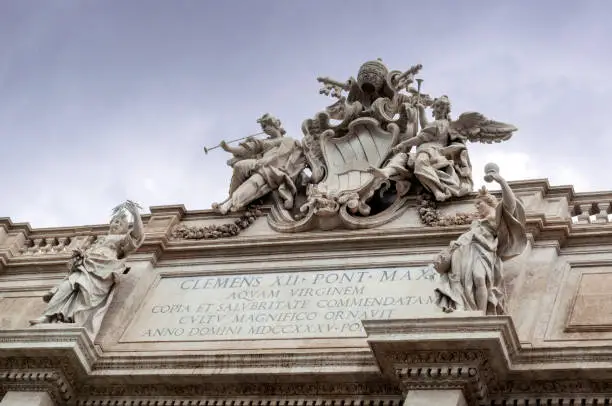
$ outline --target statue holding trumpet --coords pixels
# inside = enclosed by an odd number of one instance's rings
[[[287,137],[280,121],[268,113],[258,119],[262,132],[204,149],[205,153],[218,148],[233,154],[227,163],[233,170],[228,198],[211,206],[221,214],[240,211],[256,200],[274,192],[274,199],[267,223],[278,232],[298,232],[317,228],[328,229],[343,227],[350,229],[370,228],[390,222],[408,201],[410,194],[429,194],[437,203],[469,195],[473,191],[472,168],[468,152],[468,142],[495,143],[508,140],[517,129],[514,125],[492,120],[477,112],[467,112],[451,119],[451,102],[447,96],[434,97],[422,92],[423,79],[417,77],[424,66],[416,64],[405,70],[391,70],[379,59],[363,62],[356,74],[343,81],[321,76],[317,80],[322,86],[320,93],[338,100],[302,122],[303,137],[299,140]],[[426,108],[432,109],[433,121],[427,119]]]
[[[265,139],[260,139],[250,136],[235,141],[246,139],[237,146],[230,146],[228,142],[222,141],[218,146],[234,156],[227,162],[233,169],[228,198],[220,203],[214,203],[212,208],[223,214],[244,209],[249,204],[273,191],[277,191],[284,203],[285,209],[292,209],[296,192],[295,182],[306,166],[306,162],[300,142],[287,136],[279,119],[266,113],[256,121],[261,125],[262,133],[269,136]],[[216,147],[204,149],[206,153]]]

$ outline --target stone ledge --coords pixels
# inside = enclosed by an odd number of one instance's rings
[[[557,388],[558,396],[575,393],[576,388],[587,388],[594,397],[612,391],[612,345],[533,349],[521,346],[509,316],[480,316],[470,312],[418,319],[363,321],[370,349],[345,351],[338,349],[265,351],[201,352],[190,353],[165,351],[106,353],[94,345],[83,329],[61,327],[6,331],[0,331],[0,392],[16,388],[45,390],[63,399],[81,399],[83,394],[112,398],[131,396],[201,396],[209,398],[226,394],[254,397],[285,394],[312,396],[323,394],[344,396],[385,394],[399,400],[402,390],[458,388],[463,390],[472,405],[507,396],[534,396],[545,388]]]
[[[612,389],[612,345],[551,348],[533,348],[521,346],[511,318],[507,316],[476,316],[465,313],[451,317],[447,316],[417,319],[363,321],[364,327],[368,335],[368,342],[384,375],[398,383],[404,391],[414,389],[462,389],[469,404],[476,405],[492,399],[500,399],[510,392],[519,397],[541,392],[544,387],[558,388],[557,393],[574,393],[571,388],[582,387],[591,390],[590,394],[606,394]]]

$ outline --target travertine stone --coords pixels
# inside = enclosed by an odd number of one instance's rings
[[[612,192],[575,193],[572,186],[551,187],[545,179],[504,182],[495,164],[485,166],[485,181],[498,180],[503,190],[490,192],[503,202],[494,207],[491,195],[473,193],[467,141],[501,142],[517,129],[470,112],[451,120],[449,99],[421,93],[420,64],[403,71],[391,71],[379,60],[364,63],[355,77],[343,82],[321,77],[322,92],[339,100],[303,123],[301,141],[282,136],[280,121],[266,114],[259,120],[270,139],[247,139],[239,147],[221,146],[234,154],[230,198],[216,209],[187,211],[182,205],[153,207],[150,214],[138,218],[130,235],[139,241],[123,248],[107,241],[108,225],[37,229],[0,217],[0,394],[8,393],[0,405],[66,406],[171,405],[398,406],[404,397],[404,406],[607,405],[612,399],[612,222]],[[71,321],[71,308],[92,287],[102,288],[88,297],[104,301],[97,335],[76,323],[48,323],[42,328],[23,328],[32,314],[49,313],[58,321]],[[77,274],[91,277],[74,288],[54,291],[51,312],[39,298],[64,279],[72,250],[80,250],[83,263],[72,267],[68,285]],[[480,310],[443,313],[435,306],[434,286],[443,278],[448,280],[441,292],[451,303]],[[427,265],[443,247],[450,247],[438,263],[442,277]],[[121,273],[119,284],[98,284],[100,274]],[[239,210],[256,198],[260,217]],[[92,258],[106,264],[92,271],[84,263]],[[431,106],[436,121],[428,123],[424,114]],[[247,215],[250,227],[235,229]]]
[[[597,208],[598,212],[595,215],[595,222],[600,223],[605,223],[609,222],[610,214],[611,212],[612,214],[612,204],[609,202],[601,202],[597,204]]]
[[[142,232],[143,244],[129,258],[130,273],[121,277],[121,283],[101,293],[108,303],[108,314],[95,339],[82,328],[58,323],[43,329],[21,329],[46,289],[63,279],[71,249],[86,250],[105,241],[103,226],[40,230],[0,218],[0,391],[45,391],[60,404],[100,405],[137,404],[287,404],[396,404],[406,392],[405,405],[489,405],[546,403],[609,404],[612,325],[611,312],[612,258],[611,192],[574,193],[572,187],[551,187],[545,179],[511,182],[516,199],[509,199],[508,184],[502,181],[501,208],[525,207],[526,220],[521,222],[518,247],[527,246],[523,254],[504,262],[502,279],[498,259],[505,259],[503,221],[478,232],[468,228],[475,200],[481,207],[483,198],[472,192],[467,140],[502,141],[516,130],[472,112],[451,121],[448,97],[435,99],[410,86],[421,65],[404,72],[390,71],[379,61],[369,61],[360,68],[356,79],[340,82],[320,77],[324,92],[340,100],[304,123],[304,139],[299,141],[277,136],[281,123],[267,115],[260,122],[274,140],[247,140],[238,148],[223,146],[235,154],[232,195],[218,211],[187,211],[181,206],[153,207]],[[427,264],[450,240],[474,248],[474,239],[488,244],[487,249],[450,258],[449,262],[465,259],[472,277],[482,262],[491,276],[486,299],[505,290],[507,298],[505,310],[510,316],[483,317],[483,311],[443,314],[432,304],[435,278]],[[260,217],[245,232],[223,234],[224,240],[171,237],[182,227],[230,224],[245,213],[226,214],[265,194]],[[458,222],[425,222],[416,198],[424,191],[445,202],[437,207],[440,218],[471,214]],[[488,180],[496,179],[498,168],[489,164],[485,170]],[[435,122],[425,120],[425,107],[433,107]]]
[[[103,343],[117,343],[135,314],[142,304],[148,290],[156,279],[157,275],[152,263],[150,256],[136,254],[131,257],[129,265],[131,269],[127,275],[123,275],[121,282],[115,287],[116,291],[108,310],[109,317],[105,317],[96,340]]]
[[[11,329],[25,328],[29,325],[28,320],[38,316],[45,308],[45,303],[40,300],[40,296],[33,296],[23,297],[8,297],[0,298],[0,329],[10,330]]]
[[[463,395],[462,390],[458,389],[437,390],[431,389],[433,390],[410,390],[407,395],[404,402],[404,406],[468,406]]]
[[[415,136],[406,139],[392,149],[396,154],[387,166],[379,172],[385,178],[400,177],[415,177],[425,189],[432,193],[436,201],[442,202],[452,197],[461,197],[471,193],[473,186],[472,169],[466,145],[466,140],[488,142],[505,140],[510,138],[513,132],[517,130],[514,126],[489,120],[479,113],[464,113],[456,120],[450,120],[451,103],[447,96],[442,96],[433,100],[432,106],[434,121],[430,124],[426,118],[424,105],[416,103],[419,113],[421,131]],[[417,149],[414,156],[409,155],[410,150],[414,145]]]
[[[409,191],[413,197],[424,192],[440,202],[469,195],[473,190],[472,169],[466,145],[468,141],[490,143],[508,140],[517,129],[512,125],[494,121],[476,112],[463,113],[454,121],[450,116],[450,101],[446,95],[435,98],[421,92],[422,79],[416,79],[417,89],[411,86],[422,67],[419,63],[404,71],[390,71],[380,59],[366,62],[359,68],[357,79],[351,78],[343,82],[328,78],[317,78],[323,86],[320,93],[340,99],[302,124],[303,139],[299,141],[286,137],[278,119],[266,114],[258,120],[268,138],[263,140],[248,137],[236,148],[223,141],[218,146],[234,155],[227,164],[234,168],[228,198],[223,202],[214,204],[213,208],[223,214],[244,209],[248,204],[273,192],[274,205],[268,218],[270,227],[279,232],[301,232],[313,229],[330,230],[337,228],[356,229],[374,228],[388,223],[405,212]],[[425,107],[432,107],[435,120],[429,124],[425,111]]]
[[[488,164],[485,168],[485,181],[497,181],[503,190],[500,202],[483,187],[476,203],[478,218],[472,222],[470,230],[464,233],[437,256],[433,266],[441,275],[441,284],[435,291],[438,305],[446,312],[457,310],[478,310],[490,315],[506,314],[506,297],[502,261],[515,257],[521,254],[527,246],[526,221],[524,209],[521,202],[517,199],[506,181],[499,173],[499,168],[494,164]]]
[[[42,299],[49,304],[39,318],[29,320],[32,325],[44,325],[52,323],[75,323],[86,328],[92,336],[96,335],[103,319],[115,293],[115,286],[119,281],[122,274],[126,272],[125,258],[139,247],[144,239],[143,224],[136,204],[129,201],[113,209],[113,217],[111,221],[108,234],[100,237],[90,246],[83,250],[75,250],[69,265],[69,273],[61,283],[46,294]],[[132,229],[129,228],[129,222],[126,211],[131,215],[134,221]]]
[[[303,169],[307,166],[300,142],[284,135],[286,131],[282,128],[280,120],[266,113],[258,120],[264,133],[270,137],[264,140],[249,138],[241,143],[238,147],[231,147],[224,141],[219,145],[225,150],[233,154],[233,158],[228,161],[228,165],[234,169],[229,190],[229,197],[223,202],[213,204],[213,208],[223,214],[244,209],[249,204],[255,200],[264,197],[272,191],[276,191],[283,201],[283,206],[287,209],[292,209],[294,205],[294,197],[297,192],[297,185],[303,177]]]
[[[431,268],[400,267],[394,268],[261,273],[190,277],[162,278],[149,295],[121,341],[128,342],[194,341],[250,339],[270,339],[342,337],[366,337],[360,320],[400,318],[435,312],[433,292],[437,275]]]
[[[18,255],[19,251],[23,247],[26,240],[25,233],[21,231],[14,232],[8,233],[1,246],[0,247],[0,259],[2,256],[7,257],[12,257]]]
[[[612,274],[608,269],[608,272],[588,273],[582,273],[574,299],[567,326],[567,331],[576,332],[603,331],[612,332]]]
[[[0,406],[56,406],[55,402],[51,398],[46,392],[26,392],[9,391],[5,395],[0,402]]]
[[[578,223],[583,224],[592,222],[591,221],[591,216],[595,213],[591,212],[593,211],[593,204],[591,203],[580,204],[580,213],[577,217],[577,219]]]

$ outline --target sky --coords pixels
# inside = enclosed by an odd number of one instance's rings
[[[486,162],[495,161],[508,180],[547,178],[552,185],[573,185],[577,192],[612,189],[612,177],[607,174],[612,136],[608,118],[612,116],[612,23],[612,2],[605,0],[444,1],[282,0],[129,0],[0,0],[0,136],[2,140],[0,216],[38,228],[107,223],[112,207],[129,198],[145,207],[183,203],[188,210],[208,209],[213,202],[224,200],[231,175],[226,153],[217,149],[205,155],[202,147],[261,131],[255,120],[267,111],[281,119],[289,137],[301,138],[300,123],[336,100],[319,94],[316,76],[328,76],[343,81],[355,75],[363,62],[381,57],[390,69],[405,70],[416,63],[422,63],[423,91],[435,96],[445,94],[451,98],[454,116],[473,110],[520,128],[510,140],[496,145],[469,144],[477,186]]]

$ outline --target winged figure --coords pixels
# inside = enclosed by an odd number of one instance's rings
[[[375,175],[398,182],[398,191],[401,195],[406,193],[415,179],[425,188],[432,193],[437,201],[441,202],[453,197],[460,197],[469,194],[473,190],[472,169],[466,145],[467,141],[489,143],[507,141],[518,128],[512,125],[492,120],[477,112],[469,112],[461,114],[456,121],[450,118],[451,104],[448,96],[441,96],[433,101],[432,107],[434,120],[430,124],[426,118],[425,107],[421,104],[416,104],[419,111],[421,129],[417,135],[402,142],[393,148],[393,155],[387,165],[381,169],[374,168],[370,169]],[[409,153],[413,146],[417,148],[414,153]]]

